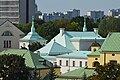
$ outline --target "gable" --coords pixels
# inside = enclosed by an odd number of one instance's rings
[[[8,31],[12,32],[13,35],[19,35],[23,34],[24,36],[24,33],[14,25],[9,21],[8,20],[6,21],[0,25],[0,34],[1,36],[3,32]]]

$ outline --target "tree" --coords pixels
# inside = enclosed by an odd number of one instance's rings
[[[81,80],[87,80],[86,77],[86,73],[84,71],[83,79]]]
[[[35,51],[43,47],[39,42],[33,42],[32,44],[28,46],[30,51]]]
[[[97,28],[99,23],[99,22],[92,20],[94,19],[86,18],[87,27],[88,31],[93,31],[93,28]],[[79,24],[79,27],[80,25],[83,29],[84,23],[84,17],[83,16],[80,16],[72,18],[71,22],[75,22]]]
[[[25,64],[25,59],[21,56],[10,54],[12,55],[8,54],[10,55],[0,55],[0,78],[3,80],[27,80],[29,75],[29,73],[28,69]]]
[[[49,80],[55,80],[57,77],[56,73],[54,69],[54,67],[51,67],[49,72],[48,75]]]
[[[100,80],[117,80],[120,76],[120,64],[116,64],[108,63],[109,64],[102,66],[104,65],[101,65],[97,66],[95,70],[98,74],[99,75],[96,75],[88,77],[88,80],[97,80],[95,79]]]
[[[99,34],[104,37],[106,37],[109,32],[119,32],[120,30],[120,19],[112,17],[108,17],[107,19],[105,18],[101,20],[98,28],[99,28]]]

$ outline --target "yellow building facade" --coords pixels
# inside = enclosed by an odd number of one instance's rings
[[[104,65],[108,63],[119,63],[120,65],[120,33],[109,33],[106,39],[100,49],[96,46],[97,47],[95,52],[94,49],[94,48],[96,48],[91,46],[91,49],[92,53],[88,55],[88,68],[94,68],[98,65]]]

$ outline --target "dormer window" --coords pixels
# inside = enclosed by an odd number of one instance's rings
[[[12,32],[8,31],[4,31],[6,32],[3,32],[2,36],[13,36]]]

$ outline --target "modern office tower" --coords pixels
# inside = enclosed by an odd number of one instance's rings
[[[27,23],[32,21],[31,18],[31,17],[35,15],[35,8],[36,4],[35,6],[35,0],[0,0],[0,22],[2,20],[6,20],[7,19],[14,23],[26,24]]]
[[[104,11],[88,11],[87,14],[87,16],[95,20],[100,19],[104,16]]]

